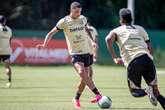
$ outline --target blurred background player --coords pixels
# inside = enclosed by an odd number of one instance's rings
[[[153,62],[152,51],[150,40],[147,33],[144,29],[143,27],[136,25],[132,25],[132,15],[130,10],[126,8],[122,8],[119,13],[121,26],[112,30],[106,38],[106,40],[107,46],[110,52],[114,62],[117,64],[122,64],[124,61],[124,65],[127,67],[128,85],[132,96],[137,97],[143,97],[147,94],[149,98],[152,105],[157,106],[157,100],[165,110],[165,99],[159,92],[158,86],[157,83],[157,78],[155,66]],[[117,56],[113,48],[113,44],[115,41],[118,45],[120,50],[120,52],[122,59],[117,57]],[[141,88],[141,84],[142,76],[148,85],[148,87],[146,90]]]
[[[88,29],[90,32],[94,42],[97,44],[98,44],[97,40],[98,42],[98,34],[95,28],[92,26],[91,25],[89,21],[89,20],[88,18],[87,25]],[[78,100],[80,105],[80,97],[82,94],[82,93],[84,90],[86,86],[85,82],[81,79],[79,85],[78,83],[78,88],[77,93],[75,97],[75,100]],[[91,49],[89,50],[91,50],[90,55],[91,58],[89,59],[93,59],[92,63],[94,61],[95,62],[97,57],[97,53],[98,45],[93,47],[92,44],[91,40],[89,38],[88,42],[89,40],[89,45]],[[92,79],[93,75],[93,69],[91,64],[89,67],[89,77],[91,77]]]
[[[10,63],[9,59],[12,51],[11,47],[10,43],[11,44],[12,31],[11,30],[6,24],[6,18],[2,15],[0,15],[0,63],[1,61],[4,65],[6,73],[8,77],[8,83],[5,85],[8,87],[12,86],[11,85],[11,70]]]
[[[95,48],[96,44],[91,35],[91,34],[88,29],[87,24],[87,18],[82,15],[81,14],[82,9],[80,3],[76,2],[72,2],[70,8],[70,14],[67,16],[66,16],[60,20],[59,21],[55,27],[48,33],[43,44],[36,46],[40,48],[46,47],[48,43],[51,39],[53,35],[63,29],[68,47],[69,53],[71,55],[73,64],[75,69],[80,76],[81,79],[89,88],[96,96],[91,101],[92,103],[96,103],[97,102],[101,99],[101,95],[94,83],[89,74],[90,72],[90,65],[92,65],[93,61],[93,59],[90,54],[92,50],[91,50],[89,42],[89,38],[91,41],[93,46],[94,46]],[[77,97],[80,95],[77,91],[75,98],[73,100],[75,107],[79,109],[80,107],[80,100],[76,98]]]
[[[95,43],[98,44],[98,33],[95,27],[92,26],[90,21],[89,18],[87,23],[89,24],[87,26],[90,32]],[[96,62],[97,56],[98,45],[95,47],[91,46],[91,47],[93,51],[92,50],[93,58],[94,62]]]

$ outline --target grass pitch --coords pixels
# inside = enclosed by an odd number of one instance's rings
[[[79,81],[79,77],[71,66],[54,66],[48,67],[16,66],[12,66],[13,72],[13,79],[12,88],[6,88],[5,85],[7,81],[2,66],[0,66],[0,110],[75,110],[71,101],[75,93],[76,89],[77,82]],[[160,106],[154,107],[149,103],[148,97],[140,98],[133,98],[130,94],[127,85],[126,75],[126,71],[124,67],[99,66],[94,65],[94,79],[97,86],[103,94],[103,95],[110,96],[113,102],[111,110],[162,110]],[[87,88],[83,94],[81,100],[82,104],[82,110],[100,110],[97,104],[92,104],[88,101],[94,96]],[[158,73],[159,85],[161,93],[165,95],[165,70],[161,69],[158,69]]]

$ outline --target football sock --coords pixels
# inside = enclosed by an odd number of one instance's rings
[[[164,110],[165,110],[165,97],[164,97],[161,95],[160,94],[157,98],[158,101]]]
[[[137,97],[145,97],[143,96],[147,95],[145,91],[146,90],[140,89],[135,89],[131,90],[131,92],[132,96]]]
[[[11,82],[11,78],[8,78],[8,81]]]
[[[77,92],[75,98],[76,99],[78,100],[80,98],[81,94],[82,93]]]
[[[97,88],[96,87],[91,91],[96,95],[101,95]]]

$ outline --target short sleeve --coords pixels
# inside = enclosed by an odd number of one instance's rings
[[[141,31],[141,33],[145,41],[149,41],[149,37],[147,32],[146,31],[143,27],[140,27]]]
[[[87,25],[87,19],[84,15],[83,17],[83,21],[85,25],[86,27]]]
[[[119,31],[118,31],[117,27],[116,29],[114,29],[111,31],[109,33],[106,38],[106,40],[112,37],[113,32],[114,33],[118,36]],[[117,42],[117,37],[116,40]]]
[[[112,35],[110,34],[115,33],[117,36],[119,33],[118,29],[114,29],[108,34]]]
[[[64,18],[60,19],[57,23],[56,26],[59,30],[64,29]]]
[[[149,37],[146,31],[144,30],[143,32],[144,40],[147,41],[149,40]]]
[[[8,27],[8,29],[10,37],[12,37],[12,32],[11,28]]]
[[[96,36],[98,36],[98,34],[97,30],[93,27],[93,30]]]

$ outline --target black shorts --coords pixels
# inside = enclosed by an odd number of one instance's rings
[[[146,54],[144,55],[143,55],[134,59],[128,66],[127,70],[128,80],[129,87],[131,86],[135,86],[141,88],[141,83],[142,77],[143,77],[145,81],[148,85],[150,84],[155,85],[156,83],[156,71],[155,66],[153,62],[150,57]]]
[[[0,55],[0,62],[4,62],[6,60],[10,58],[10,55]]]
[[[83,54],[81,55],[74,55],[70,56],[72,57],[72,63],[75,64],[76,62],[80,62],[84,63],[84,66],[87,67],[88,67],[93,64],[93,55],[89,54]]]

